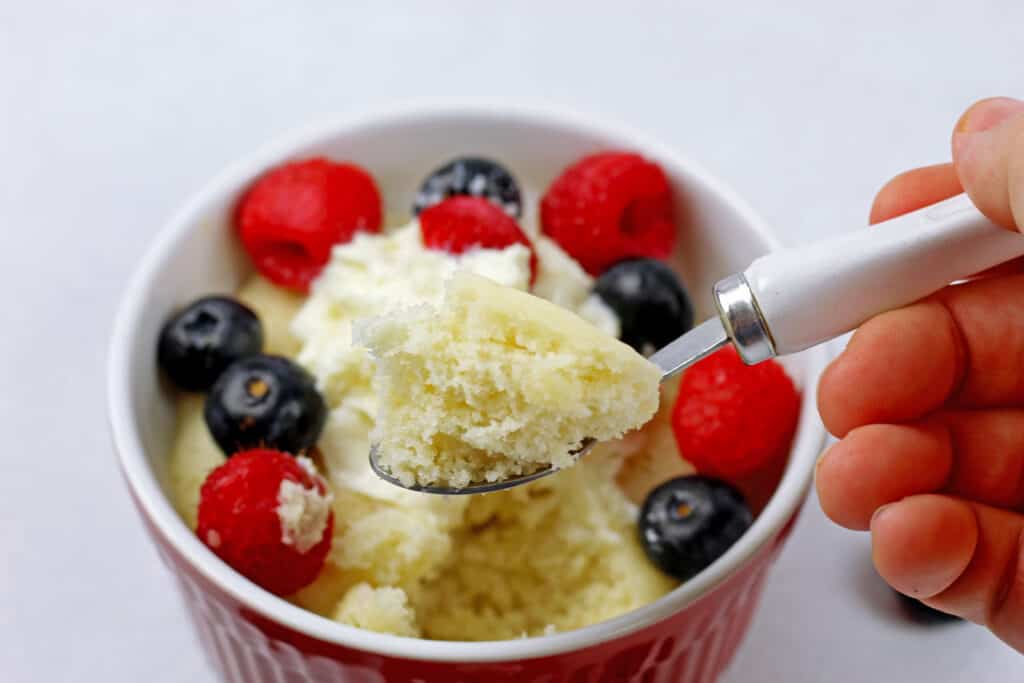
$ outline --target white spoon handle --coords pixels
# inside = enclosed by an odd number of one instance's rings
[[[781,355],[803,350],[852,330],[876,314],[911,303],[937,291],[947,285],[1024,254],[1024,235],[1001,228],[982,215],[966,195],[960,195],[877,225],[806,246],[783,249],[756,259],[743,273],[771,336],[775,354]]]

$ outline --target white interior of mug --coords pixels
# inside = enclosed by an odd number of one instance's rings
[[[448,102],[411,104],[401,108],[318,124],[282,138],[218,176],[172,218],[146,256],[125,294],[112,343],[108,388],[114,440],[128,480],[155,526],[200,572],[250,608],[308,635],[359,649],[410,658],[455,661],[484,661],[529,658],[580,648],[621,636],[678,611],[727,577],[777,533],[803,499],[824,434],[815,409],[814,385],[828,355],[823,348],[813,349],[785,362],[803,389],[802,412],[788,468],[774,497],[747,533],[726,554],[698,576],[657,601],[620,617],[570,632],[512,641],[463,643],[421,640],[375,633],[332,622],[267,593],[230,569],[208,550],[174,512],[164,488],[166,465],[175,429],[174,401],[156,366],[156,341],[162,323],[175,308],[204,293],[231,293],[251,269],[230,228],[230,214],[241,191],[264,170],[288,159],[320,155],[361,164],[375,176],[392,218],[404,216],[421,179],[439,164],[461,153],[493,157],[508,167],[524,186],[528,211],[535,211],[538,196],[561,169],[584,154],[605,149],[633,149],[661,163],[675,190],[680,236],[673,263],[682,275],[702,316],[711,314],[710,288],[717,279],[745,268],[755,257],[777,246],[758,218],[734,194],[694,164],[632,132],[567,113],[496,102]]]

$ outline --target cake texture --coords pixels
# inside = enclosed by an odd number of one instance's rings
[[[622,458],[601,444],[580,465],[520,487],[491,494],[471,496],[462,524],[454,533],[450,562],[436,578],[426,582],[414,601],[423,631],[429,638],[451,640],[498,640],[563,632],[602,621],[650,603],[679,585],[647,561],[636,532],[635,511],[613,480]]]
[[[377,398],[377,421],[370,438],[379,446],[378,463],[407,485],[443,485],[462,488],[473,482],[496,481],[550,467],[565,468],[575,463],[575,453],[589,437],[601,441],[616,438],[648,421],[658,409],[660,370],[626,345],[570,311],[538,297],[466,271],[456,272],[448,282],[443,302],[437,309],[424,304],[356,323],[354,342],[370,349],[375,361],[374,392]]]

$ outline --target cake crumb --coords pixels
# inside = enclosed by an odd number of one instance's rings
[[[329,519],[332,497],[330,493],[322,493],[315,488],[308,488],[297,482],[285,479],[281,481],[277,497],[278,503],[276,510],[280,522],[282,534],[282,542],[286,545],[294,546],[299,553],[306,553],[321,541]]]
[[[391,587],[373,587],[366,583],[359,583],[351,588],[339,603],[333,615],[335,621],[373,631],[409,637],[420,637],[420,631],[416,623],[414,614],[408,603],[407,595],[402,589]]]

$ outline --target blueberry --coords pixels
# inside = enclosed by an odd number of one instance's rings
[[[722,555],[739,539],[752,523],[752,515],[741,494],[732,486],[722,481],[701,475],[689,475],[670,480],[655,488],[645,499],[638,521],[641,542],[649,559],[664,572],[681,580],[689,580]]]
[[[922,625],[934,625],[962,621],[959,617],[938,610],[914,598],[898,592],[894,591],[899,598],[904,611],[910,620]]]
[[[256,447],[267,447],[295,454],[302,454],[315,445],[323,428],[327,413],[326,404],[317,389],[313,377],[305,370],[287,358],[261,354],[242,359],[229,366],[214,384],[205,403],[204,416],[211,435],[226,455]]]
[[[593,291],[617,314],[621,327],[620,338],[639,352],[647,355],[669,343],[692,328],[694,321],[693,307],[685,288],[676,275],[666,264],[654,259],[631,259],[617,263],[599,276]]]
[[[519,218],[522,212],[522,202],[520,189],[516,181],[509,171],[499,164],[488,159],[473,157],[459,157],[433,171],[422,184],[414,200],[413,213],[417,215],[423,210],[455,195],[481,196],[496,204],[512,217]]]
[[[189,391],[204,391],[210,388],[221,373],[232,363],[240,359],[260,352],[263,344],[263,333],[261,324],[254,312],[237,301],[226,297],[208,296],[197,300],[169,320],[162,329],[158,344],[158,361],[163,370],[179,388]]]

